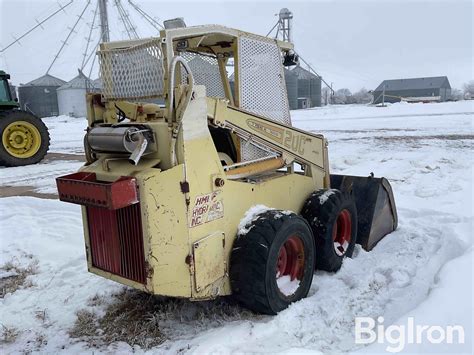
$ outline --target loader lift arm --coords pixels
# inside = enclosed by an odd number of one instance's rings
[[[263,117],[232,106],[228,106],[226,99],[208,98],[208,118],[211,125],[230,130],[239,137],[260,147],[265,148],[274,153],[267,159],[280,158],[281,166],[265,163],[269,169],[281,168],[285,166],[290,166],[294,161],[303,167],[305,175],[314,176],[316,171],[324,174],[324,187],[328,188],[330,184],[330,179],[328,163],[327,141],[322,135],[314,134]],[[245,162],[226,167],[226,170],[231,171],[231,169],[241,167]],[[246,162],[250,164],[261,164],[262,158],[255,161]]]

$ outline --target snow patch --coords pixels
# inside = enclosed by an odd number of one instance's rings
[[[319,196],[319,201],[320,205],[322,205],[327,202],[327,201],[330,196],[335,194],[336,190],[334,189],[329,189],[325,191],[324,192],[323,194]]]
[[[294,294],[298,288],[301,282],[297,279],[291,280],[291,279],[290,275],[285,275],[277,278],[277,284],[280,291],[282,293],[286,296],[290,296]]]
[[[253,206],[245,213],[245,215],[244,216],[240,222],[238,228],[238,234],[239,236],[243,236],[247,234],[253,227],[252,222],[256,220],[260,214],[270,210],[276,210],[273,208],[271,208],[261,204]]]
[[[253,206],[246,212],[244,216],[241,220],[238,227],[238,235],[243,236],[247,234],[253,227],[252,223],[258,219],[259,215],[271,210],[276,210],[275,208],[271,208],[261,204]],[[275,219],[279,219],[285,215],[289,215],[295,213],[287,210],[279,210],[274,216]]]
[[[413,316],[419,324],[441,325],[460,324],[465,328],[466,344],[455,347],[445,347],[441,344],[411,345],[404,350],[410,353],[472,353],[472,333],[473,233],[472,134],[474,101],[454,103],[395,105],[385,108],[351,105],[326,107],[291,112],[294,126],[326,135],[330,142],[331,169],[334,173],[366,176],[372,171],[378,176],[386,176],[392,184],[399,213],[399,229],[385,238],[370,252],[366,252],[357,245],[352,259],[347,259],[338,273],[316,272],[307,298],[295,303],[274,317],[256,315],[220,300],[196,303],[170,300],[168,313],[153,324],[166,331],[168,340],[148,353],[314,353],[336,353],[360,351],[378,354],[386,350],[382,343],[362,349],[354,343],[354,320],[356,316],[384,317],[385,325],[405,323],[408,316]],[[97,294],[108,301],[124,288],[120,285],[87,272],[80,206],[27,197],[0,198],[1,235],[15,235],[1,240],[0,261],[18,260],[19,266],[27,267],[29,262],[23,253],[32,254],[39,263],[37,273],[28,277],[34,286],[20,289],[0,299],[1,324],[6,327],[18,329],[19,335],[14,343],[2,344],[3,353],[35,352],[40,353],[144,353],[143,349],[118,342],[107,347],[89,346],[84,342],[72,340],[67,332],[76,320],[75,312],[85,308],[101,314],[107,305],[89,306],[87,302]],[[45,120],[52,132],[52,152],[80,153],[82,149],[83,121],[70,118],[51,118]],[[44,181],[37,187],[55,189],[55,175],[66,166],[57,166],[53,163],[19,168],[0,168],[0,183],[22,179],[36,175]],[[254,219],[249,212],[249,219],[238,228],[245,228]],[[429,139],[435,136],[448,138]]]

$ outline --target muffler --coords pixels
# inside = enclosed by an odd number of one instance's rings
[[[398,217],[393,192],[389,181],[385,178],[375,178],[372,174],[368,177],[364,177],[343,175],[331,175],[331,187],[344,191],[352,192],[356,202],[358,221],[358,226],[357,243],[361,245],[365,250],[369,251],[384,237],[395,230],[398,225]]]
[[[131,126],[108,126],[104,127],[95,127],[90,130],[87,135],[87,140],[91,149],[98,152],[115,153],[130,153],[128,160],[132,165],[137,165],[143,155],[151,153],[155,151],[151,144],[153,137],[152,133],[149,129]]]

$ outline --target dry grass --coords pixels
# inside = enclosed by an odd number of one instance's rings
[[[115,342],[123,341],[132,346],[138,345],[143,349],[149,349],[158,345],[171,338],[215,327],[229,321],[245,318],[256,318],[252,313],[243,309],[234,303],[226,299],[194,303],[187,300],[158,297],[134,290],[126,289],[120,293],[112,296],[113,301],[105,308],[105,312],[100,316],[93,312],[86,310],[78,311],[76,322],[68,334],[72,337],[87,341],[90,346],[96,347],[107,346]],[[97,295],[89,301],[89,305],[95,305],[105,303]]]
[[[28,266],[24,266],[20,265],[13,260],[10,261],[1,266],[0,267],[0,272],[8,274],[0,279],[0,298],[3,298],[7,293],[12,293],[21,288],[25,288],[30,287],[33,285],[31,281],[27,281],[27,277],[31,275],[36,274],[38,262],[30,255],[25,255],[25,257],[30,259]]]
[[[17,328],[13,327],[9,327],[2,325],[1,333],[0,338],[0,343],[4,344],[11,343],[15,342],[17,338],[20,333]]]

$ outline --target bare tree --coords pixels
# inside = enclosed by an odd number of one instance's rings
[[[363,88],[361,89],[352,95],[354,102],[358,104],[366,104],[371,103],[373,99],[373,95],[369,93],[367,89]]]
[[[342,88],[338,90],[337,90],[334,95],[333,98],[334,103],[337,104],[345,104],[350,103],[347,101],[351,101],[350,97],[351,99],[352,94],[350,90],[346,88]]]
[[[456,101],[463,100],[464,96],[463,91],[460,90],[452,87],[450,95],[448,99],[454,101]]]
[[[470,99],[474,98],[474,80],[472,80],[464,84],[463,89],[464,87],[464,97],[468,99]]]

